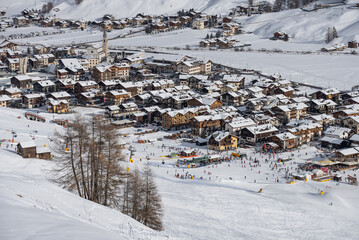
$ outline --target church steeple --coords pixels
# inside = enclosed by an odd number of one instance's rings
[[[105,54],[105,61],[108,61],[108,42],[107,33],[105,28],[103,28],[103,38],[102,42],[103,50]]]

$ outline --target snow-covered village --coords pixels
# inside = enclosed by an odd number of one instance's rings
[[[359,239],[359,190],[358,186],[359,162],[359,0],[264,0],[166,0],[0,0],[0,240],[127,239],[179,239],[183,240],[286,239]]]

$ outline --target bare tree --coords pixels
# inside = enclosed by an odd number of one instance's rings
[[[332,31],[332,35],[333,39],[336,38],[338,38],[338,36],[336,28],[333,26]]]
[[[47,13],[49,13],[53,8],[54,7],[53,2],[48,2],[47,5]]]
[[[116,129],[109,123],[107,123],[101,118],[93,120],[89,127],[86,121],[82,120],[81,116],[77,115],[74,121],[69,123],[64,133],[56,132],[56,154],[55,158],[57,163],[57,181],[64,187],[70,190],[76,189],[80,196],[103,205],[115,207],[121,205],[118,203],[121,193],[119,187],[123,180],[123,175],[122,168],[120,163],[123,159],[118,143],[118,135]]]
[[[63,132],[55,132],[55,141],[54,158],[56,162],[55,179],[61,186],[71,191],[76,191],[79,196],[97,203],[117,209],[135,219],[156,230],[162,230],[163,228],[161,219],[162,215],[161,201],[149,167],[145,168],[142,176],[138,168],[135,168],[132,173],[125,173],[122,169],[121,163],[124,159],[118,143],[119,136],[115,127],[102,117],[95,116],[90,122],[83,119],[81,115],[76,115],[74,119]]]
[[[143,198],[142,189],[143,191],[142,185],[141,176],[138,168],[136,167],[133,172],[130,176],[129,180],[130,188],[129,201],[130,199],[130,216],[138,221],[140,221],[141,217],[140,213],[141,211],[141,207],[143,203]]]
[[[144,201],[143,206],[141,212],[141,222],[145,225],[155,230],[159,231],[163,230],[162,218],[163,214],[160,195],[158,193],[157,187],[154,181],[152,172],[150,167],[147,164],[144,169],[143,180],[143,187]]]
[[[325,38],[325,42],[328,43],[332,41],[333,39],[332,29],[329,27],[326,32]]]

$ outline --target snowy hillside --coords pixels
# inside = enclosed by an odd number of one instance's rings
[[[41,114],[48,119],[46,123],[29,121],[23,117],[24,111],[1,108],[0,113],[2,117],[0,121],[1,125],[0,132],[3,141],[0,148],[0,209],[1,213],[0,222],[0,239],[37,239],[153,239],[162,239],[161,235],[144,226],[131,218],[119,212],[83,199],[61,188],[49,181],[50,171],[54,166],[52,162],[35,159],[24,159],[15,153],[15,145],[5,139],[11,139],[11,130],[17,133],[16,141],[26,141],[34,139],[38,146],[51,144],[50,139],[55,129],[61,130],[62,128],[50,122],[53,115],[44,113]]]
[[[247,2],[246,0],[199,0],[195,1],[191,0],[141,0],[132,1],[126,0],[84,0],[80,5],[76,5],[74,0],[55,0],[53,5],[61,11],[51,13],[60,17],[78,19],[78,18],[93,19],[99,18],[106,14],[113,14],[116,18],[128,17],[132,17],[141,12],[147,14],[170,14],[175,13],[182,9],[189,9],[193,8],[196,10],[212,13],[221,14],[228,13],[229,9],[234,7],[240,3]],[[49,2],[49,0],[39,0],[35,1],[31,0],[13,0],[10,5],[8,0],[0,0],[0,7],[6,9],[10,15],[18,13],[25,8],[41,8],[43,3]]]
[[[299,9],[283,11],[276,13],[271,13],[259,15],[254,17],[241,19],[246,31],[250,31],[257,35],[269,38],[272,37],[274,32],[279,31],[284,31],[292,38],[290,41],[306,43],[317,43],[322,44],[324,43],[325,35],[328,27],[336,27],[339,37],[334,43],[346,42],[354,39],[359,40],[359,11],[356,9],[348,9],[346,5],[337,7],[310,12],[305,12]]]

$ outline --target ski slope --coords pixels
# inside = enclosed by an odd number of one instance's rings
[[[51,180],[51,171],[54,167],[53,162],[35,159],[24,159],[15,153],[15,142],[34,140],[38,146],[46,145],[51,147],[51,137],[55,129],[61,132],[62,128],[49,121],[53,119],[54,114],[39,113],[48,120],[44,123],[31,121],[24,118],[25,111],[1,108],[0,131],[1,139],[6,140],[1,144],[0,151],[0,240],[25,239],[31,240],[52,239],[168,239],[165,235],[155,232],[120,212],[86,200],[57,186]],[[91,109],[78,109],[84,117],[89,116],[96,112]],[[17,136],[13,145],[10,140],[12,136],[11,131],[15,131]],[[71,119],[73,115],[68,115]]]
[[[93,203],[80,198],[73,194],[60,188],[50,181],[50,170],[54,168],[51,161],[32,159],[23,159],[14,152],[10,142],[1,143],[0,152],[0,239],[28,239],[32,240],[45,239],[200,239],[322,239],[355,239],[359,234],[357,227],[359,210],[357,204],[359,197],[358,187],[333,182],[321,183],[311,181],[292,184],[285,183],[283,168],[289,167],[291,172],[295,171],[295,164],[289,163],[273,170],[274,159],[270,159],[268,164],[263,162],[266,157],[256,153],[251,149],[240,149],[245,153],[260,160],[261,166],[251,168],[248,161],[244,163],[239,160],[212,166],[191,169],[175,167],[175,160],[160,157],[181,149],[196,149],[201,156],[208,151],[203,147],[197,149],[196,145],[176,140],[154,141],[169,133],[159,132],[143,136],[142,139],[152,139],[152,143],[141,144],[137,143],[138,136],[133,135],[138,129],[121,129],[121,133],[128,133],[130,137],[122,139],[135,147],[134,163],[124,163],[132,170],[136,165],[140,168],[146,163],[152,167],[163,203],[164,211],[164,231],[159,233],[151,230],[117,211]],[[51,135],[54,130],[63,128],[49,122],[54,118],[72,118],[74,114],[64,115],[49,114],[39,111],[47,120],[46,124],[27,120],[23,116],[25,111],[5,108],[0,108],[0,135],[2,139],[11,139],[11,130],[17,131],[16,141],[33,139],[39,146],[43,144],[51,145]],[[287,153],[277,156],[285,158],[293,154],[296,162],[319,158],[319,152],[314,148],[304,147],[298,152]],[[76,107],[75,111],[87,118],[102,110]],[[176,173],[183,174],[187,173],[195,175],[195,179],[180,179],[175,177]],[[341,174],[359,174],[358,170]],[[149,161],[144,160],[147,155],[151,155]],[[258,193],[259,188],[263,188],[263,194]],[[318,194],[322,190],[326,191],[325,195]],[[279,178],[279,183],[274,182],[274,178]],[[129,158],[128,152],[123,153]]]

